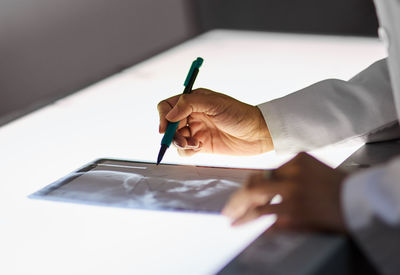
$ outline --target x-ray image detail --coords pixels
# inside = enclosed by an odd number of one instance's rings
[[[124,161],[104,160],[91,165],[91,169],[84,169],[69,175],[32,195],[32,197],[81,203],[94,204],[119,207],[158,210],[175,210],[197,212],[220,212],[230,195],[244,183],[251,170],[192,166],[170,165],[156,165],[151,163],[129,162]]]

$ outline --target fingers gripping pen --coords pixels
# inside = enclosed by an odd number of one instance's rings
[[[178,126],[180,121],[176,121],[178,122],[168,122],[168,125],[161,142],[161,147],[158,156],[157,161],[157,165],[160,163],[166,151],[170,145],[176,132]],[[192,63],[192,64],[189,71],[184,83],[185,88],[184,89],[183,94],[187,94],[191,93],[193,85],[203,61],[203,59],[199,57]]]

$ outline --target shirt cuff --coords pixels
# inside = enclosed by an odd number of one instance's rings
[[[266,123],[271,136],[274,147],[274,149],[278,154],[283,153],[291,153],[296,151],[294,145],[292,144],[296,144],[292,142],[286,126],[284,118],[285,116],[279,110],[279,100],[274,100],[258,105],[257,105],[263,116]]]

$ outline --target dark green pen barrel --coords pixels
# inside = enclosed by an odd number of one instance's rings
[[[157,163],[158,164],[160,163],[163,157],[166,150],[170,145],[171,144],[179,124],[179,120],[178,122],[169,122],[165,133],[161,142],[161,148],[158,156]],[[185,94],[191,93],[193,85],[200,68],[204,60],[200,57],[198,57],[192,64],[189,70],[189,72],[185,80],[184,84],[185,88],[183,92]]]
[[[186,87],[185,88],[183,92],[183,94],[188,94],[192,92],[193,85],[199,71],[199,69],[195,68],[193,71],[189,80]]]
[[[163,139],[162,138],[161,144],[164,144],[168,146],[169,147],[172,141],[179,124],[179,120],[178,122],[169,122],[165,133]]]

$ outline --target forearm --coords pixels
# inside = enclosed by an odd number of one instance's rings
[[[386,60],[382,60],[375,63],[349,81],[344,81],[333,79],[322,81],[299,91],[284,97],[259,105],[267,124],[273,141],[275,150],[279,152],[295,152],[317,148],[351,138],[360,138],[368,142],[369,136],[373,137],[373,141],[383,140],[389,137],[385,134],[387,129],[393,129],[397,122],[397,116],[393,100]],[[400,136],[400,131],[388,131],[391,138]]]

